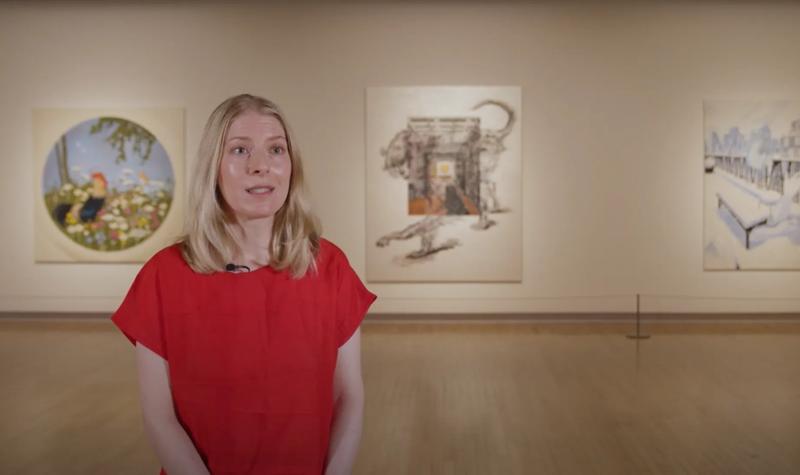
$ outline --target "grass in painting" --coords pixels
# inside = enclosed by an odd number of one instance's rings
[[[125,191],[109,190],[101,197],[92,194],[93,183],[88,182],[83,185],[66,184],[60,187],[49,190],[44,194],[45,203],[49,214],[61,231],[71,240],[84,247],[99,251],[119,251],[133,247],[150,237],[164,220],[170,208],[172,200],[171,194],[162,189],[147,193],[142,186],[135,186]]]

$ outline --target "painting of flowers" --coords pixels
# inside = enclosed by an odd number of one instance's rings
[[[39,220],[50,239],[39,254],[53,255],[54,244],[73,256],[63,260],[120,262],[139,261],[164,244],[164,239],[156,246],[145,246],[167,222],[174,222],[177,182],[173,159],[157,134],[135,119],[119,115],[104,114],[82,119],[64,128],[60,134],[53,134],[55,128],[51,127],[50,144],[40,169],[40,215],[47,215]],[[149,248],[141,252],[132,252],[143,247]],[[51,256],[48,260],[62,260]]]

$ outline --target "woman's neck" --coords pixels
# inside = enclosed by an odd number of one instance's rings
[[[251,270],[268,265],[271,257],[270,247],[273,217],[248,220],[241,220],[237,223],[238,227],[241,247],[233,258],[237,261],[233,264],[248,266]]]

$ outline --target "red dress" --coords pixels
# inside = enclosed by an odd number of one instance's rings
[[[212,474],[321,474],[324,470],[333,411],[332,388],[338,348],[353,335],[376,296],[366,289],[339,248],[323,238],[317,260],[319,272],[295,281],[287,272],[264,267],[248,273],[220,272],[206,275],[196,273],[184,262],[177,244],[162,250],[145,263],[112,320],[133,343],[139,342],[168,361],[172,396],[178,418]]]

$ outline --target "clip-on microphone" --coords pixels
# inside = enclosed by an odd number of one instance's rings
[[[228,263],[225,268],[226,271],[231,272],[236,272],[241,269],[245,269],[246,272],[250,272],[250,268],[248,266],[244,265],[237,265],[232,263]]]

